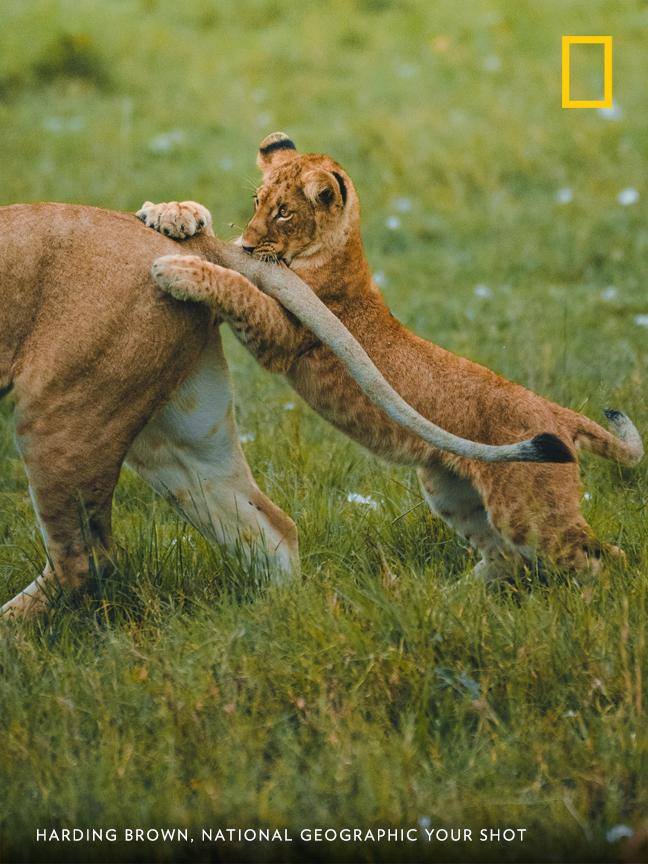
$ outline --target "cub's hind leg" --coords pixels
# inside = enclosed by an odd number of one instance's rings
[[[437,464],[417,469],[424,497],[431,511],[442,519],[480,553],[481,559],[473,570],[475,575],[489,579],[513,568],[522,560],[508,545],[491,523],[480,494],[470,480],[461,477],[450,469]]]
[[[623,551],[599,542],[580,511],[580,492],[578,464],[556,465],[548,464],[526,465],[519,463],[511,463],[494,468],[485,465],[473,466],[472,470],[491,522],[509,548],[513,549],[529,563],[553,566],[572,572],[598,570],[602,556],[623,557]]]

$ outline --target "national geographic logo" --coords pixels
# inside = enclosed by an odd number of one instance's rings
[[[580,108],[611,108],[613,104],[613,63],[612,59],[613,43],[613,36],[564,36],[562,38],[562,107],[567,109]],[[572,45],[603,45],[603,99],[571,99],[571,49]]]

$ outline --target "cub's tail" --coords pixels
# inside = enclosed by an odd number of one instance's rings
[[[583,415],[575,414],[574,444],[578,447],[584,449],[628,467],[633,467],[640,462],[644,454],[644,447],[638,430],[629,418],[623,413],[614,409],[605,409],[604,413],[613,431],[609,432],[598,424]]]
[[[288,269],[254,259],[235,246],[221,243],[217,246],[218,256],[222,262],[245,276],[256,284],[262,284],[266,293],[275,298],[335,353],[370,400],[401,426],[436,448],[467,458],[488,462],[510,462],[514,461],[567,463],[576,461],[570,448],[556,435],[549,433],[537,434],[533,439],[502,445],[491,445],[462,438],[441,428],[420,414],[406,402],[384,377],[360,344],[333,313],[303,281]],[[156,259],[150,271],[158,286],[180,300],[205,302],[220,312],[228,302],[223,291],[224,277],[242,279],[222,267],[196,256],[169,255]],[[255,289],[243,279],[242,290]]]

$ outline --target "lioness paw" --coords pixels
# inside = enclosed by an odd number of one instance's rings
[[[135,215],[149,227],[176,240],[183,240],[201,233],[213,235],[212,218],[209,210],[199,203],[191,201],[179,202],[165,202],[157,204],[147,201],[142,206]]]
[[[180,300],[202,301],[208,298],[209,294],[203,278],[204,274],[205,260],[196,256],[170,255],[157,258],[151,268],[151,274],[154,280],[161,289]]]

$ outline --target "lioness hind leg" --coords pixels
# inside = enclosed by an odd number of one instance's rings
[[[127,458],[128,465],[138,472],[156,491],[168,500],[208,539],[241,551],[249,561],[259,555],[269,562],[273,575],[280,579],[297,574],[299,567],[296,524],[260,490],[254,481],[240,444],[227,368],[220,343],[215,340],[204,351],[199,366],[175,393],[167,405],[153,417],[135,440]]]
[[[28,617],[44,612],[59,590],[73,590],[82,588],[92,568],[102,566],[110,543],[112,498],[119,467],[111,466],[84,476],[84,466],[80,463],[74,477],[66,476],[61,466],[53,462],[44,469],[27,458],[26,465],[30,480],[30,492],[48,556],[48,562],[42,574],[0,609],[0,614],[9,617]]]
[[[83,587],[92,566],[102,567],[105,560],[105,549],[97,544],[86,540],[64,547],[51,543],[46,550],[51,561],[45,567],[42,574],[14,597],[0,608],[0,615],[9,618],[22,618],[31,617],[45,612],[60,590],[72,590]]]
[[[111,541],[111,515],[113,494],[125,454],[135,434],[137,421],[145,409],[134,397],[118,423],[100,404],[90,404],[70,387],[68,396],[78,396],[78,401],[69,406],[62,398],[51,405],[31,394],[31,401],[19,388],[16,413],[16,441],[25,465],[32,500],[48,555],[48,565],[41,576],[2,607],[1,613],[13,617],[24,617],[43,611],[57,591],[81,589],[94,566],[103,567]]]
[[[200,447],[195,442],[179,441],[170,435],[161,441],[150,428],[139,437],[128,457],[128,462],[150,486],[170,503],[209,540],[241,553],[248,563],[257,560],[267,561],[274,579],[281,582],[299,572],[297,532],[295,523],[258,488],[251,475],[237,441],[223,448],[222,433],[213,437],[222,440],[203,441]],[[150,434],[159,442],[154,452],[149,447]],[[213,458],[204,458],[207,453]]]

